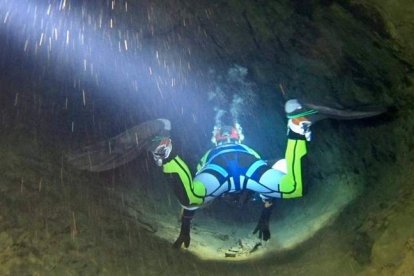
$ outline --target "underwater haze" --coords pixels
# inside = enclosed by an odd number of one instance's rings
[[[413,85],[414,51],[412,4],[402,0],[309,1],[173,0],[1,0],[0,8],[0,275],[344,275],[411,275],[414,270],[414,195],[413,190],[414,142],[414,90]],[[171,181],[156,164],[151,153],[155,136],[164,134],[153,121],[162,117],[170,121],[173,150],[185,159],[194,176],[198,160],[211,148],[214,128],[232,124],[241,126],[245,144],[254,148],[269,165],[285,156],[287,121],[284,107],[286,100],[294,99],[347,111],[372,107],[387,111],[378,116],[361,120],[323,120],[313,126],[304,168],[304,196],[296,199],[276,199],[270,222],[271,239],[263,243],[254,232],[263,204],[260,197],[253,193],[226,194],[198,211],[191,223],[191,244],[188,249],[171,247],[180,232],[180,207]],[[101,163],[92,169],[92,150]]]

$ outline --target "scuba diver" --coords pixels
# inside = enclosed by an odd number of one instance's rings
[[[247,190],[259,194],[263,202],[263,207],[256,227],[253,231],[261,240],[268,241],[271,236],[269,226],[269,222],[275,199],[288,199],[302,197],[303,193],[302,164],[303,158],[307,153],[307,144],[311,139],[311,127],[315,122],[325,118],[348,119],[356,119],[374,116],[380,114],[384,110],[360,111],[340,110],[323,106],[303,103],[296,99],[290,99],[285,104],[285,111],[287,119],[287,145],[284,159],[277,161],[274,165],[270,165],[260,157],[258,153],[242,143],[244,138],[240,124],[236,121],[233,126],[215,125],[213,132],[212,141],[215,146],[204,154],[197,166],[197,171],[194,176],[181,157],[172,153],[172,140],[168,137],[163,137],[152,152],[155,161],[163,170],[164,174],[171,174],[173,178],[171,185],[183,209],[181,216],[181,226],[180,233],[173,245],[174,248],[189,247],[190,243],[190,231],[191,221],[197,209],[228,193],[239,193]]]
[[[179,236],[174,244],[174,248],[188,247],[190,243],[190,231],[191,221],[197,209],[205,206],[216,198],[228,195],[247,195],[251,193],[259,194],[263,202],[263,206],[254,234],[258,233],[260,239],[266,241],[270,239],[269,222],[275,199],[299,198],[303,196],[303,187],[302,166],[303,158],[307,153],[307,144],[311,139],[311,126],[321,119],[330,118],[342,120],[360,119],[375,116],[386,112],[388,107],[376,106],[365,106],[358,109],[347,109],[338,105],[331,107],[292,99],[285,102],[285,111],[287,119],[287,144],[284,158],[272,165],[263,160],[253,149],[243,144],[244,136],[239,122],[233,119],[233,124],[228,126],[219,124],[214,127],[212,139],[214,147],[205,153],[197,166],[197,172],[193,175],[187,165],[181,157],[173,153],[172,141],[170,137],[171,125],[169,119],[159,119],[147,121],[133,127],[109,139],[73,151],[67,155],[68,162],[76,168],[93,172],[99,172],[111,170],[129,162],[137,157],[144,151],[152,152],[153,157],[158,166],[162,167],[164,173],[171,176],[171,185],[176,196],[183,209],[181,217],[181,228]]]

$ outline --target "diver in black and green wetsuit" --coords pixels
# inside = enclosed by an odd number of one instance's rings
[[[175,249],[183,246],[188,247],[190,243],[190,223],[196,209],[204,206],[213,200],[227,193],[235,193],[247,190],[260,194],[264,204],[258,223],[253,233],[259,233],[259,238],[265,240],[270,239],[269,221],[273,206],[274,199],[279,198],[285,199],[302,197],[303,193],[302,164],[303,158],[307,153],[307,142],[311,140],[310,126],[318,120],[329,117],[354,119],[351,114],[355,114],[355,118],[370,117],[380,112],[363,113],[349,112],[342,113],[336,110],[317,106],[313,109],[301,104],[297,99],[286,101],[285,110],[288,120],[287,146],[285,155],[285,159],[280,160],[272,166],[268,164],[252,149],[242,143],[244,138],[241,127],[237,122],[232,126],[218,126],[214,127],[212,142],[216,145],[203,156],[197,167],[197,171],[194,177],[186,164],[179,156],[171,154],[172,144],[170,138],[162,139],[159,145],[153,152],[154,158],[159,166],[163,166],[163,172],[175,176],[178,181],[172,181],[174,191],[183,209],[180,234],[174,244]],[[324,115],[320,110],[326,111]]]

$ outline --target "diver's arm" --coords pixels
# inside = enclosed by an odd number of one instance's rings
[[[259,233],[259,237],[260,239],[265,241],[269,240],[271,236],[270,232],[269,225],[270,218],[274,204],[274,201],[271,199],[267,199],[265,200],[264,201],[264,205],[257,225],[254,231],[253,230],[253,234]]]
[[[190,244],[190,235],[191,221],[194,215],[195,211],[196,210],[192,210],[184,209],[183,210],[181,217],[181,228],[179,236],[175,242],[174,241],[173,248],[180,249],[183,243],[186,249],[187,248],[188,248]]]

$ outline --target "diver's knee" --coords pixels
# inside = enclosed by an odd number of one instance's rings
[[[287,199],[295,198],[299,198],[303,196],[303,192],[302,189],[294,189],[294,190],[288,193],[283,193],[282,198]]]
[[[280,184],[280,191],[283,195],[283,198],[293,198],[302,197],[303,195],[303,188],[301,183],[299,183],[287,175],[281,179]]]
[[[198,179],[194,179],[192,183],[193,188],[192,186],[193,193],[195,197],[204,198],[206,196],[207,192],[205,185],[199,180]]]

